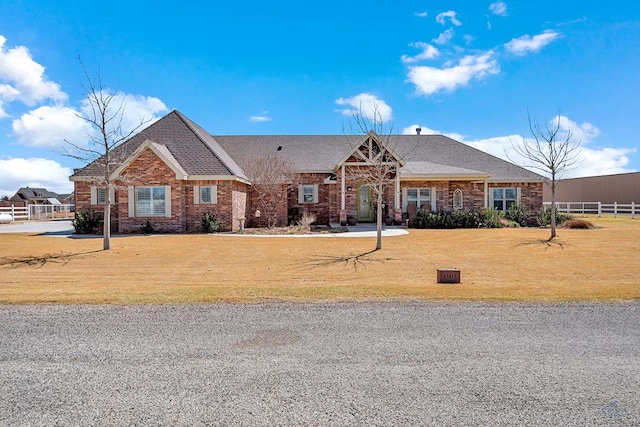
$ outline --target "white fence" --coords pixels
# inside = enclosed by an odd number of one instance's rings
[[[599,202],[556,202],[556,208],[559,212],[581,214],[596,214],[601,217],[604,214],[612,214],[615,218],[619,215],[630,215],[632,219],[635,219],[636,214],[638,214],[639,206],[633,202],[630,204],[622,204],[620,203],[606,204]],[[544,202],[545,207],[550,206],[551,202]]]
[[[74,205],[70,204],[50,205],[29,205],[25,207],[16,207],[12,205],[11,207],[0,207],[0,213],[5,213],[11,215],[13,221],[20,220],[40,220],[63,219],[72,219],[74,216]]]

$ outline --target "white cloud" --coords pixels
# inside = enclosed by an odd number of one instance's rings
[[[451,11],[442,12],[437,15],[435,19],[439,24],[445,25],[446,24],[446,20],[449,19],[452,24],[456,26],[460,26],[463,24],[456,18],[457,14],[455,11],[449,10]]]
[[[271,117],[268,115],[268,111],[264,110],[266,111],[262,111],[259,115],[256,115],[250,116],[249,121],[252,122],[267,122],[271,121]]]
[[[458,141],[462,141],[465,137],[463,135],[453,132],[444,132],[432,129],[426,126],[422,126],[417,124],[415,125],[411,125],[402,129],[402,134],[407,135],[414,135],[417,133],[416,129],[421,127],[421,135],[443,135]]]
[[[46,149],[58,149],[64,146],[66,140],[77,145],[85,145],[88,134],[92,134],[93,131],[90,124],[78,117],[78,112],[70,108],[64,107],[55,107],[43,106],[22,115],[19,119],[15,119],[12,123],[13,133],[17,140],[22,145]]]
[[[6,195],[13,196],[20,187],[42,187],[60,194],[69,193],[73,191],[73,184],[69,181],[69,177],[72,173],[71,169],[67,168],[52,160],[37,158],[0,158],[0,197]]]
[[[158,114],[166,113],[167,108],[161,100],[155,97],[127,94],[118,91],[113,97],[110,105],[114,108],[113,113],[121,107],[123,112],[121,125],[123,132],[127,133],[144,121],[143,128],[148,126],[159,118]],[[81,110],[85,117],[92,117],[91,106],[88,97],[82,101]],[[105,88],[104,92],[108,95],[114,93]]]
[[[572,133],[572,138],[584,144],[589,142],[598,137],[601,131],[597,127],[590,123],[586,122],[582,124],[579,124],[571,120],[567,116],[559,115],[550,120],[549,124],[553,129],[557,123],[560,131],[558,135],[559,140],[566,138],[569,131]]]
[[[465,86],[473,79],[480,79],[489,74],[495,74],[499,72],[499,67],[496,60],[493,59],[493,50],[480,55],[471,55],[463,57],[457,65],[446,68],[439,68],[424,66],[416,66],[410,67],[408,75],[408,80],[416,86],[416,90],[418,94],[427,96],[443,90],[451,91],[461,86]]]
[[[415,43],[411,43],[410,46],[415,48],[422,49],[421,53],[415,56],[402,55],[400,60],[404,63],[412,63],[417,62],[422,60],[433,59],[439,56],[440,53],[439,50],[430,44],[423,42],[417,42]]]
[[[96,136],[96,129],[90,124],[78,116],[91,117],[91,105],[86,97],[82,102],[81,112],[68,107],[56,106],[43,106],[24,114],[12,122],[13,133],[19,143],[26,146],[49,149],[60,149],[65,147],[65,140],[80,147],[87,146],[90,139]],[[117,108],[124,103],[122,124],[122,129],[125,134],[138,125],[142,120],[148,121],[143,127],[147,126],[159,118],[155,114],[165,112],[168,108],[157,98],[126,94],[115,94],[111,104],[113,108]]]
[[[437,38],[433,39],[433,42],[437,44],[442,45],[447,44],[452,39],[455,34],[454,28],[450,28],[440,34]]]
[[[489,6],[491,13],[498,16],[503,16],[501,17],[507,16],[507,4],[502,1],[496,1]]]
[[[377,121],[384,123],[390,121],[392,118],[392,109],[384,100],[380,99],[374,95],[367,93],[362,93],[350,98],[340,98],[335,101],[336,104],[351,107],[346,109],[338,110],[343,114],[349,116],[354,116],[361,115],[368,120]]]
[[[525,55],[530,52],[537,52],[560,36],[560,34],[552,30],[547,30],[542,33],[534,36],[533,37],[526,35],[513,39],[504,45],[507,51],[520,56]]]
[[[33,60],[27,47],[21,46],[10,48],[5,48],[6,38],[0,35],[0,118],[9,116],[5,110],[5,106],[14,101],[19,101],[31,107],[36,103],[47,100],[51,100],[57,103],[66,101],[67,97],[58,84],[48,80],[44,73],[45,68]]]
[[[428,15],[427,11],[417,12],[418,11],[414,12],[414,15],[418,17],[423,18],[427,17]]]
[[[633,171],[625,167],[629,162],[628,154],[637,153],[637,148],[608,148],[594,149],[583,146],[580,156],[580,160],[576,168],[569,172],[568,177],[578,177],[617,174],[631,172]]]

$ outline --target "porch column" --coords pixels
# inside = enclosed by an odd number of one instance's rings
[[[395,182],[394,195],[394,224],[402,224],[402,213],[400,197],[400,176],[399,172],[396,172]]]
[[[339,214],[339,218],[338,218],[340,225],[347,225],[346,200],[346,175],[345,164],[342,164],[341,169],[341,208]]]
[[[400,209],[400,178],[399,173],[396,173],[395,181],[394,202],[394,208],[396,209]]]
[[[341,210],[345,210],[346,208],[346,203],[345,199],[346,193],[346,184],[345,179],[346,173],[345,169],[345,165],[344,163],[341,167]]]
[[[488,191],[489,193],[488,181],[486,178],[484,181],[484,207],[485,209],[488,208],[488,202],[489,198]]]

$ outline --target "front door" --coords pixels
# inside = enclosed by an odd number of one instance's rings
[[[372,188],[366,184],[362,184],[358,189],[358,196],[357,219],[358,222],[373,222],[373,205]]]

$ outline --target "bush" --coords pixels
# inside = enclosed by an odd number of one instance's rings
[[[502,228],[502,220],[505,215],[503,211],[500,211],[494,208],[490,208],[484,209],[480,212],[480,226],[486,228]]]
[[[93,234],[98,232],[102,218],[102,214],[90,208],[89,210],[81,212],[76,212],[75,217],[71,224],[75,227],[75,232],[79,234]]]
[[[141,226],[141,231],[145,234],[153,234],[155,230],[153,226],[148,219],[145,224]]]
[[[575,229],[592,229],[596,227],[590,221],[579,219],[571,219],[569,220],[565,220],[562,224],[562,228]]]
[[[509,208],[505,213],[505,218],[514,222],[521,226],[525,226],[527,224],[529,213],[522,204],[512,204]]]
[[[203,216],[201,223],[201,228],[203,233],[213,233],[218,231],[220,226],[220,221],[217,217],[215,213],[206,212]]]
[[[302,216],[298,222],[299,226],[306,231],[310,231],[311,225],[316,222],[317,218],[316,214],[310,213],[309,213],[305,211]]]
[[[537,221],[538,225],[542,227],[549,226],[551,223],[551,207],[544,207],[539,213],[537,217]],[[556,226],[562,225],[565,221],[573,219],[571,215],[564,213],[556,211]]]
[[[416,228],[444,229],[467,228],[478,228],[480,223],[479,214],[474,211],[469,211],[465,212],[461,211],[444,211],[430,212],[421,209],[413,220],[412,226]]]

